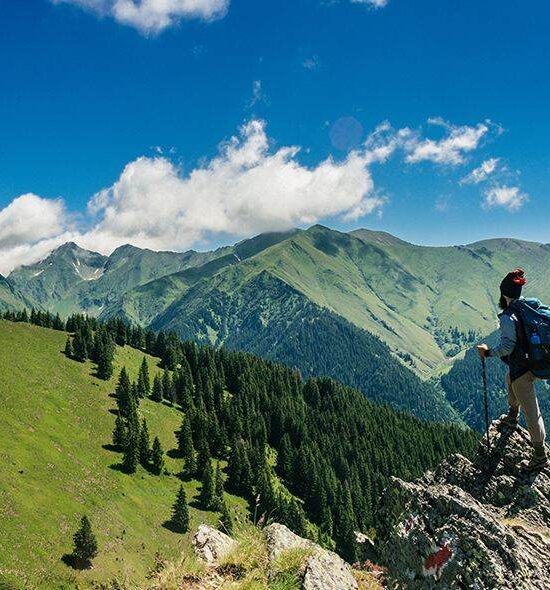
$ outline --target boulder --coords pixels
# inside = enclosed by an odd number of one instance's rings
[[[471,588],[478,590],[509,589],[550,589],[550,469],[528,476],[522,469],[522,463],[528,460],[532,452],[527,432],[520,428],[514,431],[502,428],[496,421],[490,428],[491,451],[487,452],[484,439],[473,462],[459,455],[452,456],[439,465],[437,469],[412,483],[393,478],[381,501],[380,517],[383,524],[376,548],[388,572],[388,587],[416,589]]]
[[[335,553],[322,548],[318,545],[291,532],[286,526],[275,523],[268,526],[265,530],[270,565],[274,563],[284,552],[293,549],[305,549],[311,552],[304,565],[304,575],[302,589],[307,590],[357,590],[358,585],[352,573],[351,567]]]
[[[194,550],[197,556],[209,565],[216,565],[237,546],[236,541],[224,533],[205,524],[201,524],[198,529],[193,538],[193,544]]]

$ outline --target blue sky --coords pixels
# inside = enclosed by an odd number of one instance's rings
[[[362,226],[386,230],[420,244],[462,243],[486,237],[508,235],[549,242],[550,201],[547,195],[550,152],[548,148],[550,89],[548,70],[550,5],[540,0],[523,7],[517,2],[414,0],[339,1],[303,0],[291,1],[195,0],[195,13],[189,14],[186,0],[174,0],[180,14],[162,12],[158,0],[28,0],[4,3],[0,29],[0,272],[39,256],[66,237],[106,251],[126,241],[155,248],[207,247],[261,231],[319,222],[344,229]],[[370,135],[385,121],[392,127]]]

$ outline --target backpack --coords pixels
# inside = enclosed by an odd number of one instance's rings
[[[520,328],[523,332],[523,341],[529,369],[535,376],[541,379],[550,379],[550,307],[542,304],[536,299],[522,299],[515,300],[512,306],[519,320]]]

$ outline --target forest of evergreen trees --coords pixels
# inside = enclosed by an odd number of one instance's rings
[[[298,371],[247,353],[227,351],[180,340],[176,335],[148,331],[116,319],[103,323],[81,315],[70,316],[65,324],[59,317],[33,311],[30,315],[25,312],[4,314],[5,319],[25,321],[70,332],[65,353],[79,362],[90,357],[97,365],[97,377],[107,379],[111,376],[114,345],[128,345],[158,358],[164,373],[151,381],[145,359],[134,382],[124,369],[119,376],[116,393],[119,411],[112,440],[123,453],[123,466],[130,474],[140,461],[157,474],[163,470],[161,443],[149,446],[149,434],[137,411],[140,399],[146,397],[176,405],[182,412],[182,422],[176,442],[187,475],[202,479],[201,501],[205,507],[224,513],[221,473],[212,469],[213,460],[226,460],[226,489],[248,499],[252,510],[263,519],[282,522],[299,534],[312,536],[327,545],[334,545],[348,561],[356,561],[357,551],[354,531],[377,529],[377,500],[391,475],[408,479],[417,477],[454,451],[470,455],[477,444],[477,434],[454,425],[424,422],[405,413],[372,403],[359,391],[345,386],[330,378],[312,378],[304,381]],[[185,511],[180,497],[173,511],[179,526],[185,526]]]

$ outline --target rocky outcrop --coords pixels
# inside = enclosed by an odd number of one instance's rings
[[[304,549],[303,565],[300,570],[301,589],[306,590],[358,590],[358,584],[349,565],[336,554],[323,548],[309,540],[300,537],[289,530],[286,526],[279,524],[272,524],[264,529],[265,543],[267,551],[267,579],[275,581],[278,574],[278,562],[286,553],[296,549]],[[222,532],[203,524],[199,528],[194,537],[193,543],[197,556],[211,566],[218,566],[221,559],[235,549],[237,543]],[[200,588],[214,588],[223,587],[221,583],[222,577],[209,579],[191,580],[196,584],[200,582],[203,586],[192,585],[185,586],[194,590]],[[210,577],[215,576],[221,573],[226,574],[228,567],[222,568],[218,567],[210,570]]]
[[[460,455],[454,455],[413,483],[394,478],[385,493],[381,505],[381,533],[377,546],[380,557],[388,570],[388,587],[416,589],[447,588],[486,590],[503,589],[550,589],[550,470],[546,469],[534,475],[527,475],[522,466],[532,453],[527,432],[520,428],[514,431],[503,429],[495,421],[490,429],[491,452],[487,452],[484,439],[473,463]]]
[[[351,567],[341,558],[337,554],[322,548],[318,545],[306,539],[299,537],[283,525],[274,523],[268,526],[265,530],[269,559],[271,565],[286,551],[294,549],[304,549],[310,552],[304,562],[304,574],[302,586],[303,590],[357,590],[358,585],[352,573]]]
[[[224,533],[205,524],[201,524],[198,529],[193,538],[193,546],[197,556],[209,565],[217,565],[219,561],[229,554],[237,545],[236,541]]]

